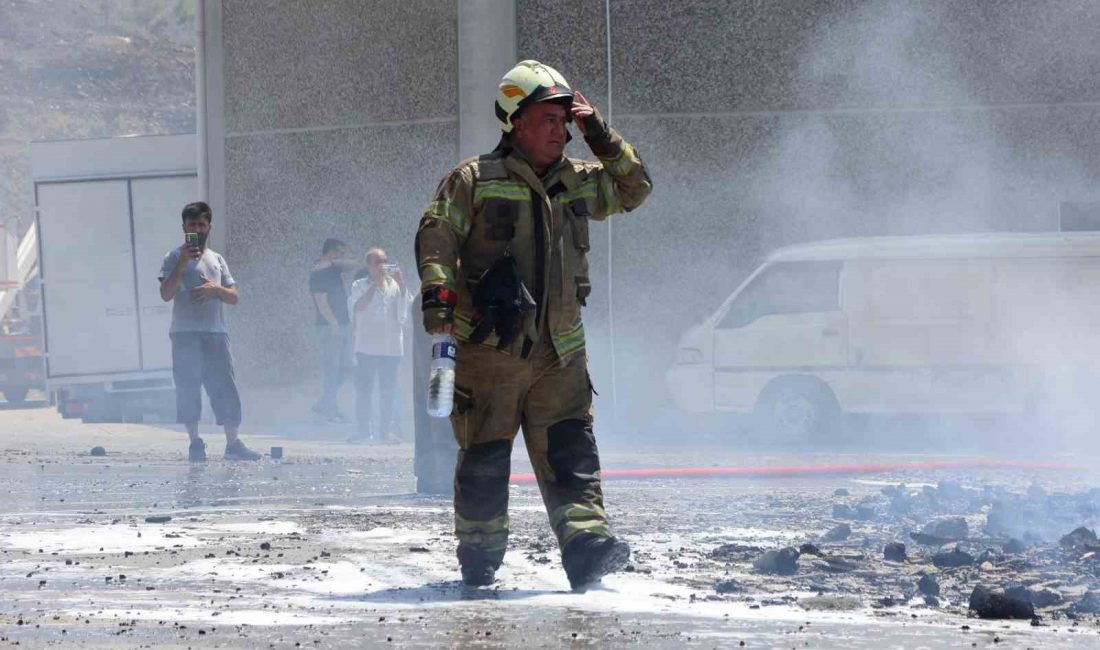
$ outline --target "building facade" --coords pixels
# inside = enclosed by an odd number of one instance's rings
[[[492,104],[496,81],[517,59],[535,58],[559,68],[640,151],[652,171],[654,192],[642,209],[593,228],[593,291],[585,317],[600,419],[633,430],[658,421],[668,408],[662,373],[673,361],[678,334],[717,306],[770,250],[781,245],[834,237],[1058,229],[1060,205],[1096,201],[1100,189],[1100,51],[1093,44],[1100,27],[1100,4],[1086,0],[896,1],[604,0],[204,0],[200,115],[208,193],[223,221],[224,248],[247,295],[234,322],[239,369],[245,384],[298,385],[313,374],[313,339],[305,272],[327,236],[385,248],[412,275],[412,240],[418,220],[441,175],[462,157],[491,149],[496,141]],[[587,155],[580,141],[571,144],[571,155]]]

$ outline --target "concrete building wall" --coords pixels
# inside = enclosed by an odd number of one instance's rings
[[[1087,0],[959,2],[747,0],[611,0],[606,4],[581,0],[518,0],[519,56],[536,56],[558,67],[602,107],[612,106],[611,122],[641,151],[651,169],[655,190],[643,209],[612,222],[612,273],[596,278],[589,316],[597,389],[608,396],[606,309],[609,288],[613,290],[616,370],[620,421],[626,430],[652,425],[674,430],[676,423],[658,424],[668,405],[662,374],[674,358],[676,340],[685,328],[717,307],[770,250],[783,245],[833,237],[942,233],[1056,230],[1061,201],[1096,201],[1100,192],[1100,76],[1100,51],[1089,44],[1100,25],[1100,6]],[[595,244],[594,268],[606,268],[606,240]],[[607,61],[607,13],[610,18],[610,67]]]
[[[244,382],[294,385],[316,377],[313,308],[307,288],[308,271],[326,237],[342,238],[360,253],[370,246],[382,246],[413,275],[411,240],[419,217],[442,171],[453,164],[458,144],[457,27],[455,3],[420,0],[397,3],[387,0],[345,0],[318,2],[255,0],[221,1],[224,68],[224,106],[227,252],[245,298],[233,316],[238,365]]]
[[[1060,202],[1097,200],[1100,175],[1100,52],[1092,44],[1100,26],[1100,5],[1089,0],[954,2],[747,0],[500,0],[515,11],[515,58],[537,58],[560,69],[637,146],[651,168],[656,190],[639,211],[593,229],[593,297],[586,313],[593,373],[605,422],[615,393],[625,426],[653,420],[668,405],[662,379],[681,331],[717,305],[768,251],[782,245],[834,236],[1056,229]],[[459,11],[454,1],[335,0],[319,3],[223,0],[227,249],[249,298],[236,313],[236,330],[263,332],[263,342],[238,341],[238,357],[247,381],[291,381],[314,372],[304,272],[326,235],[382,244],[411,270],[411,238],[418,217],[440,174],[456,161],[461,96]],[[573,142],[569,154],[587,156],[583,143]]]

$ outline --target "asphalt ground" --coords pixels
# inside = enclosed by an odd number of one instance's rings
[[[631,569],[580,595],[569,591],[535,486],[511,487],[512,540],[499,581],[491,588],[467,589],[457,581],[449,499],[414,495],[410,445],[347,445],[339,431],[309,437],[247,436],[254,449],[284,448],[284,459],[237,464],[220,460],[220,434],[204,433],[212,460],[201,464],[186,462],[186,436],[174,427],[151,425],[88,425],[60,419],[49,409],[0,411],[0,647],[167,648],[517,647],[744,647],[811,648],[1091,648],[1100,645],[1097,617],[1066,618],[1053,610],[1035,627],[1028,621],[984,621],[966,616],[965,594],[978,573],[943,572],[944,596],[934,608],[915,596],[909,587],[928,567],[921,557],[896,568],[874,560],[882,539],[904,534],[905,519],[853,525],[855,541],[829,548],[834,557],[861,558],[866,568],[840,577],[806,563],[792,580],[757,575],[747,561],[713,559],[722,545],[744,547],[747,553],[818,539],[830,527],[836,489],[848,490],[852,499],[875,499],[884,486],[933,484],[946,478],[967,486],[1078,492],[1099,485],[1100,473],[1084,470],[997,468],[778,478],[628,479],[605,482],[606,501],[618,533],[635,547]],[[602,442],[604,468],[777,465],[974,459],[979,455],[930,453],[911,443],[903,450],[745,447],[728,441],[698,438]],[[1098,581],[1076,567],[1044,567],[1044,576],[1070,588],[1087,589]],[[1051,460],[1089,465],[1090,456],[1057,454]],[[518,444],[515,471],[528,470]],[[107,449],[103,458],[88,455],[94,445]],[[732,592],[719,592],[718,583],[736,584]]]

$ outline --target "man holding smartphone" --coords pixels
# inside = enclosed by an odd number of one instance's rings
[[[390,263],[386,251],[380,248],[372,248],[365,254],[366,270],[353,282],[346,307],[352,317],[355,358],[356,409],[358,433],[350,440],[395,441],[399,439],[394,415],[399,380],[398,375],[400,363],[404,355],[404,326],[407,320],[409,308],[416,295],[407,289],[403,276],[397,264]],[[380,417],[376,429],[371,405],[373,388],[377,384]]]
[[[201,388],[205,387],[218,423],[224,427],[226,437],[225,460],[258,460],[261,455],[247,448],[237,435],[241,421],[241,404],[236,383],[223,308],[223,304],[235,305],[240,301],[235,284],[223,257],[206,246],[212,223],[212,212],[205,202],[194,202],[183,207],[182,220],[185,243],[165,256],[160,275],[160,293],[163,300],[173,302],[172,322],[169,335],[172,343],[173,375],[176,389],[177,421],[185,425],[190,439],[189,460],[206,461],[205,444],[197,432],[201,413]]]

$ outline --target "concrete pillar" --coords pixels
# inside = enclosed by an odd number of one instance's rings
[[[515,0],[458,0],[459,144],[455,162],[490,151],[494,148],[500,136],[493,109],[499,78],[515,63],[516,49]],[[448,419],[429,418],[424,407],[430,361],[430,340],[417,323],[413,340],[415,427],[415,449],[414,472],[417,478],[417,491],[421,493],[444,494],[451,492],[457,447]]]
[[[497,143],[501,134],[492,110],[500,78],[516,61],[516,13],[514,0],[460,0],[458,4],[459,108],[459,160],[490,151]]]
[[[214,226],[211,236],[211,247],[220,252],[231,255],[225,248],[229,217],[226,210],[225,125],[225,96],[224,55],[222,25],[222,0],[199,0],[196,9],[196,19],[198,38],[197,63],[199,67],[196,71],[198,146],[199,155],[198,170],[201,198],[210,205],[214,215]]]

